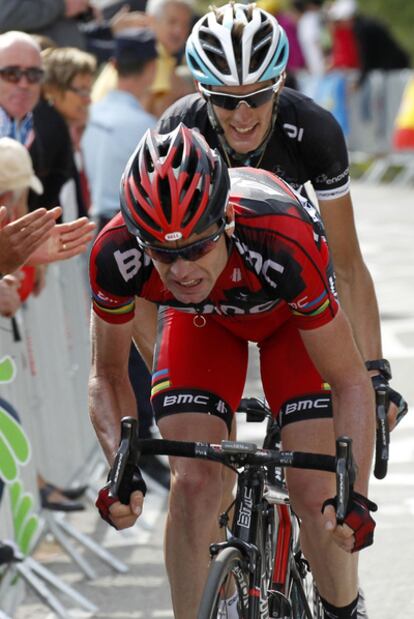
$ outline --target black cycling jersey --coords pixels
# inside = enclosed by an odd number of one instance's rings
[[[281,92],[279,97],[277,118],[271,136],[268,141],[262,158],[249,165],[257,165],[276,174],[300,192],[307,181],[311,182],[319,199],[327,200],[342,196],[348,192],[349,180],[349,164],[346,144],[342,130],[332,114],[301,93],[285,87]],[[165,133],[172,131],[181,121],[190,128],[197,127],[211,147],[222,150],[216,131],[209,121],[206,101],[198,94],[192,94],[180,99],[164,112],[158,123],[158,132]],[[239,161],[231,161],[233,167],[244,165]]]

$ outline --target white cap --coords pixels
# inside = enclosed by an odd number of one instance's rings
[[[335,0],[332,4],[327,11],[328,18],[334,21],[338,21],[345,20],[349,19],[354,16],[357,11],[357,4],[355,0]]]
[[[43,186],[40,180],[35,176],[31,158],[28,151],[25,146],[13,139],[6,137],[0,138],[0,194],[18,189],[30,188],[38,194],[43,194]]]

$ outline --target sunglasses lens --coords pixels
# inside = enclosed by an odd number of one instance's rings
[[[210,252],[215,246],[222,234],[225,228],[225,222],[222,223],[218,230],[212,235],[189,245],[179,248],[168,248],[164,249],[160,247],[149,245],[141,245],[142,248],[151,259],[166,264],[171,264],[179,258],[188,261],[194,261],[198,260]]]
[[[145,250],[148,256],[152,259],[165,264],[171,264],[179,258],[188,261],[196,261],[208,253],[213,249],[215,242],[211,239],[206,239],[206,241],[197,243],[191,246],[181,248],[176,250],[172,249],[168,250],[147,246]]]
[[[6,81],[12,83],[17,83],[19,80],[21,76],[20,74],[20,70],[16,68],[6,68],[1,70],[1,77]]]
[[[155,249],[157,248],[147,246],[144,250],[145,252],[151,259],[164,264],[172,264],[176,260],[178,256],[176,255],[161,249]]]
[[[214,248],[215,242],[211,239],[206,239],[206,241],[193,246],[193,247],[189,246],[187,249],[183,248],[181,255],[185,260],[195,261],[199,259],[208,253]]]
[[[16,84],[25,76],[28,82],[31,84],[39,83],[42,79],[43,75],[43,70],[39,68],[33,67],[26,69],[22,69],[18,67],[6,67],[0,70],[0,74],[2,78],[6,81],[10,83]]]
[[[268,101],[273,97],[274,91],[272,87],[270,87],[261,91],[246,95],[242,97],[229,95],[228,94],[208,92],[210,93],[208,95],[212,104],[225,109],[232,110],[236,109],[242,101],[246,103],[252,108],[256,108],[262,105]]]
[[[43,76],[43,71],[42,69],[34,68],[28,68],[25,72],[28,81],[33,84],[38,83],[42,80]]]

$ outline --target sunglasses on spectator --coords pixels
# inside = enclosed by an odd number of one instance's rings
[[[248,94],[236,95],[208,90],[203,85],[199,85],[200,90],[204,97],[208,99],[213,105],[229,110],[236,110],[242,102],[246,103],[250,108],[257,108],[271,100],[275,93],[279,90],[283,76],[280,76],[278,80],[270,86]]]
[[[186,261],[196,261],[211,252],[222,235],[225,228],[225,221],[223,221],[219,228],[212,234],[200,240],[185,246],[177,248],[165,248],[148,244],[143,242],[139,239],[137,239],[140,246],[151,259],[166,264],[171,264],[180,258]]]
[[[17,84],[24,76],[27,80],[30,84],[36,84],[41,82],[44,76],[44,72],[42,68],[34,67],[22,68],[18,66],[9,66],[0,68],[0,75],[3,80],[10,83]]]
[[[68,90],[74,93],[83,98],[90,98],[91,94],[91,90],[89,88],[85,88],[72,86],[68,86],[67,89]]]

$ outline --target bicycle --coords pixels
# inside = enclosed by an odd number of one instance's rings
[[[198,614],[197,619],[226,619],[229,597],[236,603],[238,619],[318,619],[322,616],[316,589],[313,585],[309,567],[300,550],[299,539],[299,521],[291,508],[283,474],[285,466],[335,472],[337,480],[337,502],[336,515],[338,523],[343,523],[355,476],[351,448],[351,439],[343,436],[336,441],[336,456],[280,450],[279,427],[263,401],[253,398],[242,401],[241,409],[247,414],[248,421],[267,421],[267,429],[262,449],[254,443],[237,441],[222,441],[220,445],[210,443],[174,441],[159,439],[137,439],[136,418],[124,417],[121,423],[121,441],[110,475],[110,494],[127,505],[129,501],[129,480],[141,454],[163,455],[206,459],[224,464],[237,472],[236,498],[219,520],[226,533],[226,540],[210,545],[211,563]],[[233,508],[234,514],[229,528],[230,512]]]

